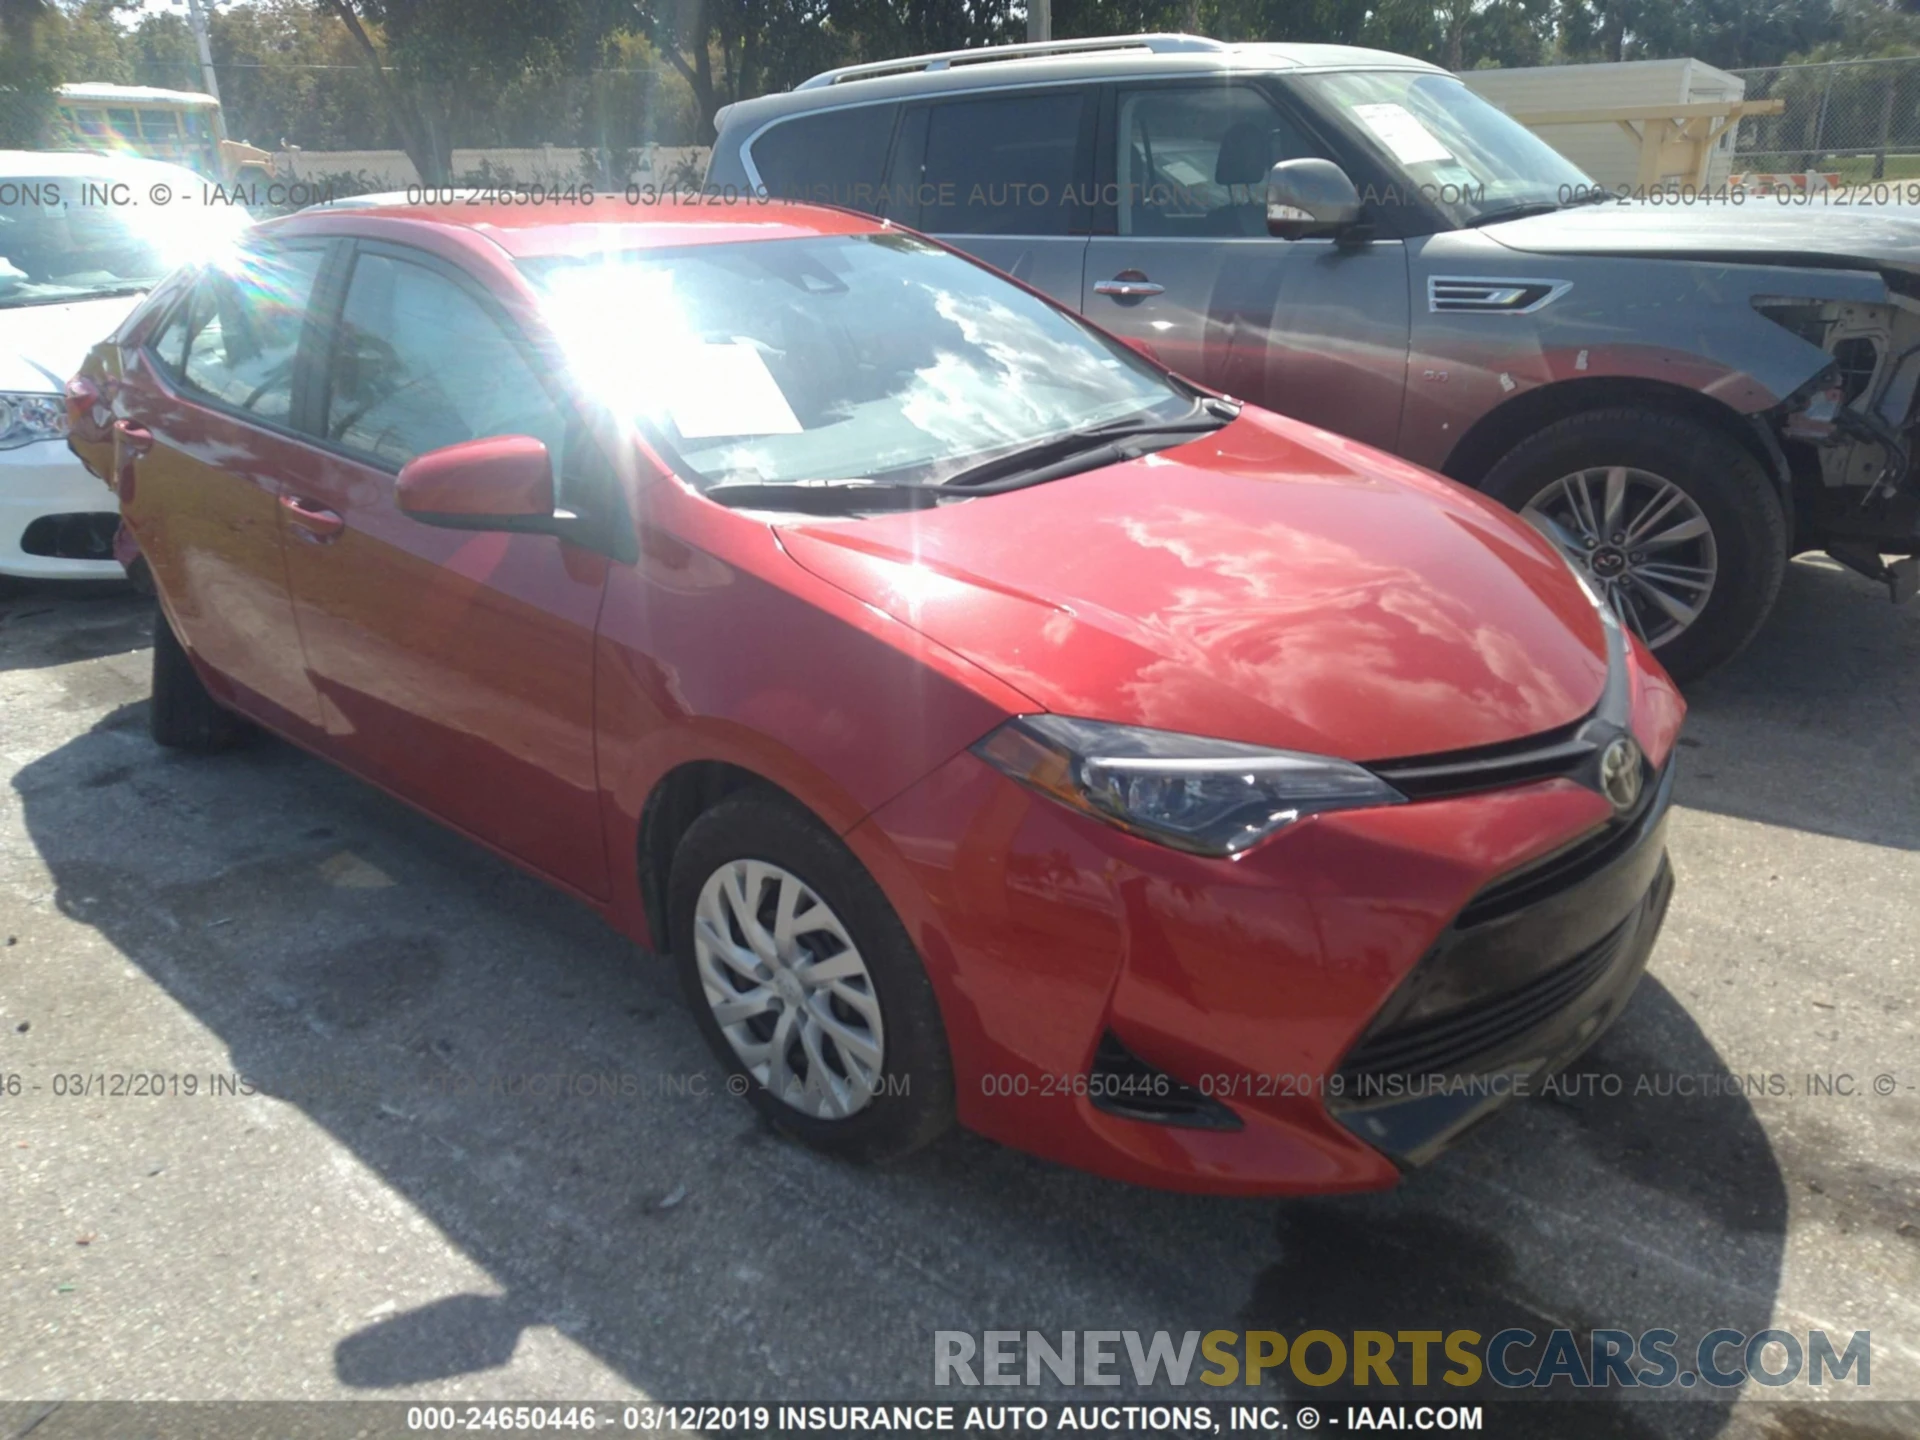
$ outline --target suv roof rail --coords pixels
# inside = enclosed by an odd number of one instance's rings
[[[1226,43],[1205,37],[1169,32],[1070,40],[1034,42],[948,51],[840,67],[815,75],[795,88],[804,90],[888,75],[951,69],[956,66],[1036,58],[1063,57],[1123,50],[1141,50],[1155,54],[1214,52],[1230,48]]]

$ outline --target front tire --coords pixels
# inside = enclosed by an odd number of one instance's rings
[[[710,1047],[730,1073],[730,1088],[746,1097],[776,1127],[823,1151],[864,1162],[897,1158],[929,1144],[952,1126],[955,1107],[952,1067],[933,989],[906,930],[874,880],[840,841],[792,803],[763,791],[730,796],[693,822],[676,851],[669,884],[669,933],[684,992]]]
[[[1788,559],[1788,521],[1777,487],[1753,455],[1733,439],[1686,416],[1613,408],[1559,420],[1518,445],[1493,467],[1480,488],[1523,515],[1595,583],[1677,680],[1695,679],[1731,659],[1753,639],[1775,603]]]
[[[216,702],[205,687],[162,610],[156,611],[153,648],[150,732],[156,744],[195,753],[212,753],[232,747],[244,733],[244,722]]]

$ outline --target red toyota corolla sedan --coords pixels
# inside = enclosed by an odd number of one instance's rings
[[[568,890],[675,965],[712,1048],[770,1119],[808,1142],[853,1157],[897,1156],[959,1123],[1008,1144],[1129,1181],[1216,1192],[1283,1193],[1383,1186],[1583,1048],[1620,1012],[1644,968],[1671,891],[1663,839],[1680,697],[1539,535],[1497,506],[1390,456],[1199,389],[1022,286],[917,236],[852,214],[788,205],[636,208],[606,200],[565,208],[378,209],[301,215],[258,228],[229,260],[171,278],[93,357],[69,390],[74,449],[114,487],[159,591],[151,726],[160,744],[216,750],[249,720],[340,764]]]

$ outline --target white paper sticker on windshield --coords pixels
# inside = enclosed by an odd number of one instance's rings
[[[748,342],[702,344],[676,354],[667,408],[681,436],[688,439],[800,433],[802,427],[758,350]]]
[[[1354,105],[1353,114],[1388,148],[1401,163],[1408,165],[1450,160],[1456,158],[1421,121],[1402,105],[1390,102]]]

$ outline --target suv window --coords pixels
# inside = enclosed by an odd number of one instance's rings
[[[286,424],[291,420],[294,367],[307,304],[326,252],[322,248],[243,252],[236,260],[205,272],[156,338],[152,350],[166,370],[192,391],[265,420]]]
[[[434,269],[381,254],[363,253],[356,258],[328,374],[323,427],[324,438],[395,471],[420,453],[471,439],[510,434],[530,435],[547,443],[557,476],[561,472],[567,420],[525,357],[496,319],[462,286]]]
[[[832,204],[878,214],[882,208],[878,191],[898,109],[895,105],[868,105],[797,118],[775,125],[752,144],[751,155],[763,186],[775,198]]]
[[[1075,165],[1086,102],[1086,91],[1031,94],[1007,94],[932,104],[927,114],[918,176],[907,176],[920,201],[917,228],[942,235],[1066,235],[1075,232],[1078,207],[1074,202]]]
[[[1287,159],[1325,157],[1325,153],[1258,92],[1242,85],[1204,90],[1159,88],[1120,92],[1117,132],[1118,230],[1121,235],[1153,236],[1266,237],[1265,180],[1271,165]]]

